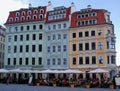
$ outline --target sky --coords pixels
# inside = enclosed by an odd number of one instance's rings
[[[120,65],[120,34],[119,36],[120,32],[119,33],[120,29],[119,31],[120,23],[120,0],[1,0],[0,5],[0,25],[3,25],[4,27],[4,24],[6,21],[8,17],[10,11],[19,10],[21,8],[28,8],[28,4],[31,4],[33,7],[44,6],[48,5],[48,2],[51,1],[51,2],[53,6],[53,7],[62,6],[69,7],[73,1],[74,3],[77,11],[81,9],[83,9],[87,7],[87,5],[91,5],[93,7],[91,8],[100,9],[105,9],[109,11],[110,13],[111,11],[111,17],[110,15],[111,20],[114,25],[114,29],[116,37],[116,47],[117,55],[116,59],[117,65]]]

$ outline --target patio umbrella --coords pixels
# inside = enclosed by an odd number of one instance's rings
[[[23,73],[24,71],[20,69],[13,69],[8,71],[12,72],[10,73]]]
[[[69,69],[67,70],[61,71],[64,73],[76,73],[74,74],[80,73],[84,73],[82,71],[78,70]]]
[[[5,69],[0,69],[0,73],[9,73],[9,71]]]
[[[109,71],[102,69],[99,68],[94,70],[89,71],[89,73],[108,73]]]

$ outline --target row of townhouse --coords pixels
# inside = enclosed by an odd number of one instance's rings
[[[9,69],[29,69],[36,70],[50,69],[54,70],[77,69],[86,72],[86,74],[80,74],[81,77],[90,77],[91,75],[87,73],[90,70],[97,68],[103,68],[109,70],[109,71],[112,76],[115,72],[116,62],[116,52],[115,48],[116,38],[114,32],[114,26],[111,21],[110,18],[110,14],[111,13],[106,10],[102,9],[92,9],[90,5],[86,8],[79,11],[76,11],[74,3],[71,3],[71,6],[67,8],[67,7],[62,6],[53,8],[51,2],[50,3],[49,1],[47,6],[32,7],[31,5],[29,8],[23,8],[19,10],[10,12],[7,20],[5,24],[6,28],[7,28],[6,32],[5,43],[5,53],[4,68]]]

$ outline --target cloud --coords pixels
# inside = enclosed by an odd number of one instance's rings
[[[0,3],[0,24],[4,24],[6,21],[8,17],[10,11],[19,10],[20,8],[24,8],[28,7],[28,4],[27,4],[29,0],[2,0]]]

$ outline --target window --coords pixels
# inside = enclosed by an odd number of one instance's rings
[[[56,50],[56,47],[54,45],[53,47],[53,52],[57,51]]]
[[[20,41],[23,41],[23,35],[20,35]]]
[[[29,16],[27,16],[27,20],[30,20],[32,18]]]
[[[61,60],[62,59],[58,58],[58,65],[61,65]]]
[[[35,40],[36,40],[36,34],[33,34],[33,35],[32,39]]]
[[[76,59],[77,58],[73,57],[73,65],[76,65]]]
[[[96,45],[95,42],[92,42],[91,46],[92,48],[90,49],[95,50],[96,49]]]
[[[36,25],[33,25],[33,30],[36,30]]]
[[[101,36],[102,34],[102,30],[98,30],[98,35]]]
[[[56,29],[56,25],[53,25],[53,29]]]
[[[40,32],[39,36],[39,40],[42,40],[42,34]]]
[[[27,13],[29,16],[31,13],[30,9]]]
[[[99,56],[99,64],[103,64],[103,56]]]
[[[42,59],[43,58],[39,57],[38,62],[39,65],[42,65]]]
[[[47,65],[50,65],[50,59],[47,59]]]
[[[39,25],[39,29],[43,29],[43,25]]]
[[[67,65],[67,58],[64,58],[63,61],[63,65]]]
[[[48,40],[52,39],[51,38],[51,36],[48,36]]]
[[[34,10],[34,14],[37,14],[39,12],[36,10]]]
[[[10,35],[8,37],[8,42],[11,42],[11,38],[12,39]]]
[[[107,56],[107,63],[110,64],[109,56]]]
[[[26,45],[26,52],[29,52],[29,45]]]
[[[8,53],[12,52],[11,51],[11,46],[8,46]]]
[[[115,49],[115,42],[112,38],[111,43],[111,49]]]
[[[44,13],[44,10],[42,9],[41,8],[40,13]]]
[[[30,30],[30,26],[28,26],[27,25],[26,30]]]
[[[75,38],[76,38],[76,33],[72,33],[72,37]]]
[[[73,51],[76,51],[76,44],[71,45],[73,46]]]
[[[95,36],[95,31],[91,31],[91,36]]]
[[[116,57],[117,56],[112,55],[111,58],[111,64],[115,64],[116,62],[115,63]]]
[[[17,46],[14,46],[14,53],[18,52],[17,51]]]
[[[85,33],[85,37],[88,37],[89,36],[89,32],[87,30]]]
[[[19,65],[22,65],[22,58],[19,58]]]
[[[63,45],[63,51],[66,52],[67,50],[67,45]]]
[[[63,34],[63,39],[67,39],[67,34]]]
[[[102,42],[98,42],[98,49],[101,50],[103,49],[103,43]]]
[[[27,57],[25,60],[25,64],[28,65],[29,63],[29,59]]]
[[[108,33],[106,34],[110,34],[110,30],[107,30]]]
[[[20,16],[22,17],[20,18],[22,21],[26,19],[25,18],[24,16]]]
[[[83,49],[83,44],[81,42],[79,45],[79,51],[82,51]]]
[[[58,29],[61,29],[61,24],[58,24]]]
[[[66,28],[67,26],[65,22],[63,25],[63,28]]]
[[[16,65],[16,58],[13,59],[13,64]]]
[[[24,46],[20,45],[20,52],[23,52],[23,47]]]
[[[42,44],[39,44],[39,52],[42,52]]]
[[[25,11],[22,11],[22,15],[25,15]]]
[[[58,45],[58,52],[61,52],[61,47],[62,46]]]
[[[89,64],[89,57],[86,57],[86,64]]]
[[[82,32],[79,32],[79,37],[82,37]]]
[[[55,34],[53,34],[53,40],[57,39],[56,38]]]
[[[80,65],[83,64],[83,57],[79,57],[79,63]]]
[[[37,17],[35,14],[33,17],[34,20],[38,18]]]
[[[51,30],[51,26],[49,24],[48,29],[49,30]]]
[[[11,61],[9,57],[8,60],[7,64],[8,64],[9,66]]]
[[[35,52],[36,46],[34,45],[32,45],[32,52]]]
[[[47,51],[49,54],[50,50],[50,47],[47,47]]]
[[[97,24],[97,20],[95,19],[93,19],[93,24]]]
[[[17,41],[17,35],[14,35],[14,41]]]
[[[35,58],[33,56],[32,61],[32,65],[35,65]]]
[[[55,57],[52,61],[52,64],[55,65],[56,64],[55,61]]]
[[[89,50],[89,43],[85,43],[85,50]]]
[[[61,39],[61,35],[59,33],[58,35],[58,39]]]
[[[94,56],[92,56],[92,64],[96,64],[96,57]]]
[[[24,29],[23,25],[22,27],[21,25],[20,30],[23,31]]]
[[[29,34],[26,35],[26,40],[29,40]]]

